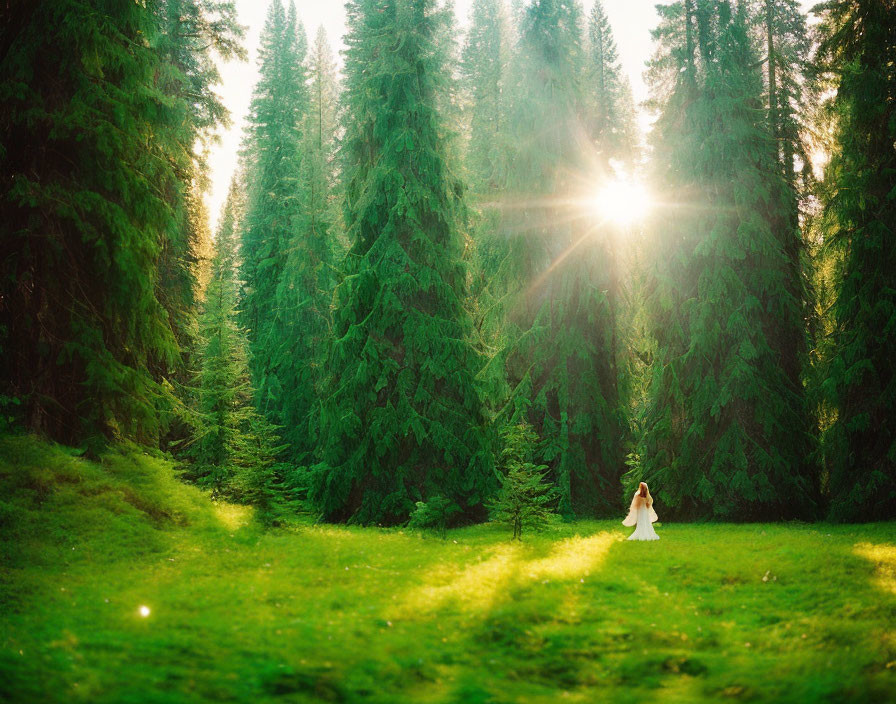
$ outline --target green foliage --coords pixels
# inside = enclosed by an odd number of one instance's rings
[[[195,405],[188,417],[194,429],[184,454],[193,462],[184,475],[204,486],[213,488],[215,493],[258,505],[262,515],[268,514],[275,499],[278,479],[273,465],[286,448],[278,442],[274,428],[253,406],[254,391],[249,375],[246,334],[237,323],[238,284],[236,278],[237,258],[235,232],[239,225],[239,190],[234,180],[224,208],[215,242],[211,274],[199,320],[199,347]]]
[[[331,301],[336,214],[333,177],[336,124],[336,71],[325,34],[320,32],[306,61],[307,42],[293,2],[286,11],[278,0],[271,3],[260,49],[260,77],[253,98],[249,130],[243,154],[249,202],[242,230],[242,280],[241,319],[250,336],[252,377],[257,387],[256,406],[279,426],[292,463],[305,466],[312,461],[317,439],[316,418],[320,385],[320,371],[331,330]]]
[[[507,181],[509,168],[508,157],[512,152],[507,125],[509,108],[508,91],[508,66],[512,41],[509,22],[503,0],[475,0],[471,8],[470,27],[461,56],[460,69],[465,118],[469,140],[467,147],[466,162],[471,189],[479,195],[500,189]]]
[[[392,0],[382,3],[365,0],[349,4],[349,31],[346,56],[345,135],[343,140],[346,226],[352,244],[344,264],[345,276],[335,291],[334,341],[329,352],[320,420],[320,455],[309,496],[326,519],[389,523],[405,522],[417,501],[439,494],[460,505],[466,519],[481,518],[483,501],[493,492],[495,481],[480,390],[474,375],[480,363],[470,343],[471,321],[464,307],[466,270],[462,262],[464,211],[461,187],[446,164],[448,149],[436,100],[446,76],[439,39],[447,15],[429,0]]]
[[[819,226],[824,238],[826,254],[835,269],[833,278],[837,286],[831,333],[833,347],[823,364],[822,394],[834,417],[825,437],[825,457],[829,474],[830,518],[841,521],[880,520],[896,515],[896,381],[893,351],[896,340],[896,158],[893,148],[896,132],[893,106],[896,101],[896,72],[892,58],[896,45],[896,9],[891,3],[868,0],[833,0],[820,6],[822,19],[818,60],[826,88],[833,94],[826,107],[836,136],[821,192],[824,210]]]
[[[611,177],[607,155],[597,156],[588,127],[585,105],[595,103],[582,74],[586,62],[581,29],[581,11],[577,4],[551,0],[529,4],[522,18],[518,51],[511,71],[513,104],[510,120],[513,165],[504,193],[512,202],[499,227],[508,244],[506,260],[494,256],[481,261],[485,268],[498,264],[498,271],[483,270],[489,280],[499,274],[511,300],[497,309],[507,311],[498,359],[504,362],[508,391],[500,406],[504,420],[531,422],[542,439],[538,460],[548,465],[561,494],[560,511],[565,515],[608,515],[618,510],[618,481],[622,467],[621,449],[626,429],[618,385],[618,342],[616,317],[621,289],[611,248],[612,228],[597,228],[579,204],[567,205],[581,190],[581,182],[594,180],[594,164],[598,163],[598,177]]]
[[[420,501],[415,503],[416,508],[410,515],[408,526],[413,529],[423,530],[431,529],[444,539],[447,533],[447,529],[452,517],[461,510],[454,502],[440,495],[431,496],[426,502]]]
[[[115,435],[153,441],[160,431],[159,409],[171,405],[172,395],[160,379],[178,365],[186,311],[192,303],[190,233],[184,228],[191,181],[203,177],[193,151],[199,137],[222,121],[225,112],[212,91],[211,53],[227,57],[237,54],[241,31],[233,21],[233,5],[214,2],[87,3],[68,0],[4,9],[0,41],[0,101],[5,105],[0,121],[0,286],[0,327],[6,330],[1,373],[6,391],[24,401],[27,427],[73,441]],[[197,25],[186,31],[171,22],[176,14]]]
[[[623,75],[612,30],[601,0],[596,0],[588,18],[587,30],[586,71],[585,79],[589,88],[588,111],[589,133],[599,149],[603,151],[606,157],[621,157],[631,161],[637,137],[636,132],[634,103],[629,82]]]
[[[15,397],[9,397],[0,393],[0,431],[9,431],[17,425],[18,418],[17,417],[21,404],[21,400]]]
[[[643,464],[641,456],[636,453],[629,453],[626,457],[625,463],[627,470],[623,475],[621,479],[623,485],[622,500],[623,504],[627,503],[627,497],[630,497],[638,487],[643,477]]]
[[[690,206],[661,216],[651,242],[654,259],[649,305],[652,334],[659,345],[640,454],[643,459],[643,477],[675,518],[812,518],[819,508],[818,471],[812,463],[811,421],[800,376],[791,363],[794,345],[804,345],[806,332],[791,255],[779,228],[787,221],[788,196],[766,123],[759,118],[762,85],[743,13],[722,2],[717,17],[702,0],[688,0],[666,10],[657,56],[651,70],[662,112],[655,134],[657,189]],[[675,83],[671,94],[665,94],[669,79]]]
[[[547,466],[532,463],[538,437],[530,425],[524,424],[505,426],[500,434],[504,444],[501,455],[501,489],[496,497],[489,505],[491,520],[511,526],[513,534],[512,539],[520,540],[524,529],[537,531],[546,527],[555,513],[554,509],[559,493],[554,486],[545,481]]]
[[[286,449],[286,445],[278,445],[279,439],[276,428],[257,412],[249,413],[245,426],[234,439],[234,450],[230,460],[230,475],[226,495],[238,501],[251,504],[257,509],[259,519],[266,525],[274,524],[287,508],[287,504],[297,504],[291,498],[285,482],[291,466],[277,461]]]
[[[288,12],[280,0],[273,0],[270,5],[259,46],[259,79],[254,88],[242,157],[247,197],[246,213],[240,228],[241,281],[240,322],[249,333],[252,375],[257,388],[257,407],[277,419],[284,406],[284,395],[291,387],[279,379],[282,348],[294,335],[286,334],[295,303],[306,294],[291,288],[277,296],[291,250],[295,245],[293,238],[302,223],[301,188],[298,176],[301,166],[301,126],[308,100],[304,63],[307,42],[292,3]],[[301,365],[307,361],[299,355]]]
[[[258,370],[259,374],[276,376],[279,390],[266,406],[282,429],[283,438],[290,446],[289,456],[294,463],[306,466],[312,464],[317,442],[317,417],[322,369],[332,331],[331,297],[335,279],[334,256],[342,248],[336,241],[339,222],[335,192],[334,169],[336,131],[337,83],[336,70],[325,33],[321,29],[316,38],[308,61],[309,89],[309,106],[304,116],[300,148],[302,156],[298,178],[299,217],[294,221],[284,270],[278,284],[273,305],[278,312],[275,325],[266,344],[275,346],[270,358],[271,369]]]
[[[890,0],[829,0],[819,5],[818,48],[810,71],[810,36],[799,0],[674,0],[657,7],[656,52],[648,70],[656,121],[650,157],[657,216],[646,233],[623,232],[583,206],[601,185],[639,167],[633,102],[603,3],[539,0],[474,0],[464,48],[458,54],[452,4],[428,0],[353,0],[349,5],[344,97],[324,32],[309,46],[293,1],[271,0],[263,35],[241,166],[213,252],[203,199],[208,148],[228,114],[212,88],[220,81],[217,59],[244,58],[233,1],[151,0],[128,3],[64,1],[8,5],[0,15],[0,430],[20,421],[28,429],[82,445],[97,457],[111,437],[177,450],[190,464],[185,475],[222,495],[257,504],[261,518],[273,523],[305,492],[326,520],[436,526],[485,518],[489,500],[541,502],[544,482],[555,485],[564,517],[616,515],[620,486],[647,479],[674,518],[768,520],[827,516],[837,520],[881,520],[896,511],[896,387],[892,350],[896,333],[896,156],[895,11]],[[505,437],[505,446],[527,445],[527,457],[495,473],[492,427],[532,427],[535,439]],[[831,152],[823,184],[813,183],[809,139]],[[812,98],[821,105],[816,126],[806,125]]]

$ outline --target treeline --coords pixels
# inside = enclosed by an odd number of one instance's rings
[[[586,13],[578,2],[476,0],[461,43],[452,12],[432,0],[351,0],[342,82],[323,31],[310,44],[294,5],[272,0],[260,44],[259,69],[240,163],[212,245],[200,199],[207,177],[202,147],[227,116],[212,88],[219,78],[212,57],[240,57],[241,32],[231,3],[187,0],[123,4],[94,2],[49,2],[0,10],[2,284],[0,312],[4,415],[63,442],[88,444],[128,437],[178,454],[190,478],[228,495],[267,506],[305,499],[326,520],[389,524],[406,521],[418,502],[432,502],[457,520],[482,520],[499,486],[508,427],[526,427],[528,466],[544,467],[566,517],[617,515],[623,486],[646,480],[670,519],[892,519],[896,494],[896,391],[890,342],[896,334],[896,152],[896,7],[880,0],[832,0],[815,8],[821,22],[810,32],[797,0],[683,0],[662,4],[648,76],[656,121],[646,146],[639,143],[633,101],[600,0]],[[597,188],[641,172],[656,200],[649,222],[625,232],[591,207]],[[812,152],[831,155],[821,179],[812,172]]]

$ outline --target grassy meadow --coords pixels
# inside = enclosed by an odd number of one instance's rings
[[[0,700],[7,702],[82,702],[118,704],[150,702],[421,702],[469,704],[524,702],[891,702],[896,683],[896,525],[658,524],[658,543],[628,543],[619,520],[562,523],[513,545],[506,529],[488,524],[449,532],[446,539],[404,530],[316,525],[309,519],[266,532],[254,521],[249,508],[213,502],[201,492],[178,481],[169,462],[124,449],[95,463],[27,437],[0,438]]]

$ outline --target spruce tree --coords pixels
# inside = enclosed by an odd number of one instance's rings
[[[836,128],[836,141],[822,189],[824,212],[821,226],[829,253],[839,263],[833,330],[834,354],[827,366],[826,395],[836,414],[825,440],[831,519],[843,521],[892,519],[896,513],[896,380],[892,354],[896,343],[896,169],[894,106],[896,102],[896,6],[877,0],[832,0],[817,6],[822,18],[817,61],[836,94],[828,103],[828,114]]]
[[[307,48],[303,28],[296,15],[294,2],[285,10],[280,0],[272,0],[261,36],[259,52],[259,79],[253,94],[243,155],[248,195],[247,212],[241,228],[241,323],[249,332],[252,377],[257,389],[257,407],[282,426],[291,380],[282,379],[279,363],[283,358],[283,346],[293,344],[295,331],[290,328],[296,299],[278,294],[296,231],[303,226],[301,171],[301,130],[308,99],[304,61]],[[295,296],[307,295],[306,291],[293,291]]]
[[[715,15],[703,0],[684,0],[663,12],[664,25],[656,35],[662,40],[652,75],[658,88],[672,84],[657,131],[657,190],[686,206],[663,214],[654,240],[656,255],[650,302],[653,332],[659,346],[642,455],[644,480],[651,484],[674,516],[692,518],[762,519],[811,516],[817,507],[817,480],[808,459],[811,447],[803,388],[781,364],[780,327],[801,330],[802,308],[791,287],[791,264],[777,226],[787,199],[766,124],[760,117],[762,85],[744,14],[723,1]]]
[[[461,55],[460,76],[465,142],[464,162],[472,208],[469,254],[470,270],[469,308],[474,320],[474,343],[486,360],[479,378],[484,382],[485,400],[495,412],[506,404],[509,394],[504,359],[508,344],[507,311],[519,286],[499,203],[507,187],[514,148],[510,127],[512,85],[510,66],[512,60],[515,35],[503,0],[476,0],[471,7],[470,26]]]
[[[783,200],[772,224],[780,239],[789,262],[789,291],[803,306],[802,318],[807,320],[811,317],[810,293],[807,275],[807,253],[799,216],[803,199],[811,185],[810,160],[805,149],[803,116],[808,111],[803,89],[810,47],[806,19],[797,0],[763,0],[758,9],[760,25],[764,34],[760,52],[764,53],[767,123],[773,140],[776,163],[784,183]],[[793,385],[803,384],[808,355],[808,325],[784,316],[780,321],[773,344],[780,354],[780,362]],[[798,174],[797,163],[804,165]],[[812,422],[807,413],[807,423]]]
[[[211,239],[208,229],[208,219],[202,199],[208,184],[206,157],[218,125],[228,126],[229,118],[220,98],[211,88],[222,81],[217,64],[208,48],[212,44],[223,58],[245,59],[245,52],[239,43],[243,29],[236,24],[236,10],[232,3],[209,2],[202,0],[161,0],[157,6],[159,36],[153,47],[162,60],[156,83],[167,94],[176,97],[168,123],[183,144],[193,145],[191,150],[173,163],[178,182],[184,185],[172,205],[174,217],[160,258],[157,294],[166,311],[180,348],[188,354],[192,344],[190,332],[195,323],[198,302],[196,294],[202,290],[197,276],[202,265],[199,258]],[[189,369],[186,364],[175,370],[175,380],[184,382]]]
[[[273,465],[280,447],[276,445],[273,427],[254,409],[252,384],[249,375],[247,336],[237,323],[238,292],[236,231],[240,214],[240,193],[234,180],[224,207],[215,241],[210,278],[199,318],[199,345],[193,437],[186,454],[192,461],[186,476],[222,494],[267,506],[271,501],[275,488]]]
[[[512,41],[507,13],[503,0],[475,0],[472,6],[470,20],[471,24],[461,56],[460,70],[468,135],[466,162],[471,188],[475,194],[486,194],[504,186],[506,182],[507,158],[510,147],[507,141],[508,99],[508,66]]]
[[[299,211],[295,214],[287,243],[286,261],[275,293],[274,308],[276,312],[273,326],[265,344],[269,347],[266,358],[272,366],[261,373],[277,376],[279,391],[275,415],[284,439],[290,446],[289,456],[293,463],[304,466],[310,463],[316,444],[316,419],[321,369],[331,328],[331,304],[337,213],[333,182],[337,100],[335,68],[325,34],[321,28],[312,50],[309,65],[309,105],[302,125],[300,170],[295,174]]]
[[[502,429],[501,436],[504,446],[501,453],[501,490],[489,506],[492,520],[510,526],[513,532],[512,539],[520,540],[524,528],[536,531],[545,527],[556,513],[553,509],[558,499],[558,493],[555,487],[546,481],[547,465],[536,465],[532,462],[537,436],[529,424],[509,425]]]
[[[595,173],[584,113],[586,101],[582,78],[583,56],[581,14],[578,5],[558,0],[531,2],[522,20],[522,34],[514,74],[515,103],[511,126],[515,147],[507,197],[511,204],[501,224],[510,232],[513,266],[507,280],[520,282],[509,317],[507,374],[513,389],[507,411],[512,421],[524,420],[532,424],[541,439],[539,461],[548,465],[561,493],[560,510],[565,515],[608,515],[617,510],[618,481],[622,468],[621,445],[624,427],[618,389],[615,308],[619,293],[611,257],[609,228],[596,228],[591,211],[577,203],[569,207],[585,180],[589,196],[601,173]]]
[[[446,16],[431,0],[355,0],[348,4],[344,151],[345,220],[352,243],[344,265],[345,275],[336,291],[335,339],[329,354],[320,428],[320,461],[313,474],[310,496],[326,520],[391,523],[406,521],[416,502],[439,494],[460,506],[467,518],[482,518],[484,502],[496,485],[486,433],[486,421],[475,376],[479,361],[469,342],[471,321],[463,306],[465,287],[461,230],[464,220],[462,189],[445,160],[446,145],[437,105],[446,75],[438,41]]]
[[[0,281],[0,321],[4,391],[25,401],[27,427],[70,443],[112,435],[154,441],[160,432],[158,411],[172,400],[161,380],[179,365],[180,314],[191,305],[190,242],[185,233],[191,182],[203,175],[193,156],[197,138],[220,122],[226,112],[211,90],[215,75],[189,68],[207,61],[210,51],[230,56],[238,52],[239,28],[234,25],[232,5],[199,1],[191,5],[202,22],[190,42],[184,34],[172,35],[167,3],[103,3],[65,1],[20,5],[16,11],[4,10],[0,28],[0,93],[4,107],[0,120]],[[209,108],[201,119],[197,105]]]
[[[588,104],[590,131],[597,146],[605,154],[605,158],[622,157],[630,161],[636,141],[633,100],[629,83],[622,73],[617,49],[612,30],[601,0],[596,0],[588,19],[586,63],[586,92],[592,97]]]

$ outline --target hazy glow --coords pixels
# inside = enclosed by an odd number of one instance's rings
[[[145,618],[149,616],[151,612],[150,608],[149,607],[145,605],[141,605],[138,610],[140,615],[140,616]]]
[[[212,227],[216,227],[220,211],[226,197],[231,177],[237,166],[239,148],[251,99],[252,88],[258,77],[257,64],[259,37],[271,0],[235,0],[240,22],[248,28],[245,44],[249,53],[249,62],[219,63],[223,82],[215,88],[231,113],[232,125],[219,131],[220,143],[212,145],[209,156],[211,187],[205,196]],[[651,43],[650,31],[658,22],[655,6],[656,0],[604,0],[603,6],[613,28],[623,71],[631,82],[635,101],[640,102],[648,96],[643,76],[645,61],[650,57]],[[317,2],[297,2],[296,6],[310,42],[314,39],[318,27],[323,26],[327,32],[330,44],[335,53],[343,50],[346,14],[343,0],[321,0]],[[455,0],[454,7],[459,35],[467,29],[474,0]],[[583,0],[584,19],[589,14],[595,0]],[[639,113],[640,126],[646,127],[650,120],[645,113]],[[342,56],[336,53],[337,64],[342,65]],[[818,0],[802,0],[814,4]],[[512,3],[508,0],[504,3],[509,7]]]
[[[232,118],[232,124],[218,131],[219,143],[211,145],[208,161],[210,167],[211,187],[204,196],[214,230],[227,193],[231,177],[237,166],[240,141],[245,127],[253,86],[258,77],[257,64],[259,37],[270,4],[269,0],[235,0],[240,22],[248,27],[245,44],[249,54],[249,62],[220,63],[222,82],[216,88]],[[644,77],[645,62],[650,58],[652,49],[651,30],[657,26],[656,0],[603,0],[603,6],[613,29],[623,73],[630,81],[635,102],[640,103],[648,96],[648,90]],[[311,42],[320,26],[325,27],[333,52],[343,50],[346,14],[343,0],[320,0],[316,2],[297,2],[297,10]],[[458,40],[462,42],[462,34],[467,28],[473,0],[455,0],[454,5],[457,20]],[[639,126],[646,132],[654,118],[642,109],[638,115]],[[584,19],[590,12],[595,0],[583,0]],[[806,12],[819,0],[800,0],[802,8]],[[337,53],[337,63],[341,64],[341,56]],[[529,0],[520,5],[529,6]]]
[[[620,179],[611,182],[601,187],[595,195],[592,204],[596,214],[601,217],[620,225],[630,225],[644,218],[650,210],[651,204],[650,196],[643,185],[633,181]]]

